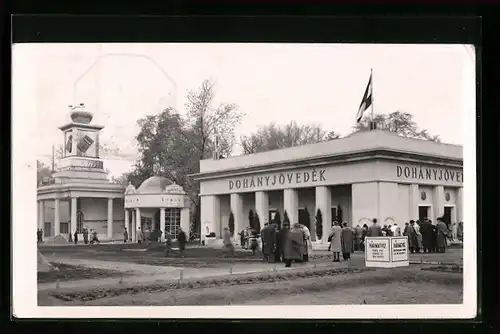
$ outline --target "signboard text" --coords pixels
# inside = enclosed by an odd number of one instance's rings
[[[281,173],[268,176],[253,176],[242,179],[234,180],[229,180],[229,189],[245,189],[257,187],[290,184],[294,182],[298,184],[311,182],[312,183],[321,182],[326,181],[325,173],[325,169],[318,170],[314,169],[310,172],[293,172]]]
[[[409,167],[405,166],[397,165],[396,173],[398,178],[404,177],[405,178],[409,178],[421,180],[450,181],[459,183],[463,183],[463,172],[448,169],[421,167]]]

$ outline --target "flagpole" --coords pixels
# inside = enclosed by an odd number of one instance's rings
[[[375,128],[374,119],[374,101],[373,78],[373,69],[371,68],[371,105],[371,118],[372,130],[376,129]]]

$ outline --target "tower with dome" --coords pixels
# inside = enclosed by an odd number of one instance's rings
[[[49,184],[42,184],[37,189],[37,198],[39,210],[38,217],[38,228],[43,230],[45,241],[61,235],[67,240],[72,238],[75,232],[82,234],[84,229],[96,231],[100,240],[106,240],[123,239],[124,226],[124,186],[110,182],[104,169],[104,164],[99,154],[99,135],[104,126],[96,124],[92,124],[93,116],[92,112],[85,110],[85,105],[81,104],[77,106],[70,106],[69,122],[59,127],[64,136],[63,143],[64,153]],[[78,239],[82,240],[84,236],[80,235]]]

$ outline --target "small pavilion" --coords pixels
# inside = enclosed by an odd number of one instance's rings
[[[106,240],[123,239],[124,223],[123,196],[124,186],[111,183],[107,178],[103,163],[99,156],[99,133],[105,126],[91,124],[93,117],[92,113],[84,110],[84,104],[71,108],[69,123],[58,128],[64,133],[64,150],[63,157],[58,164],[57,169],[53,176],[39,184],[37,189],[38,215],[38,228],[43,230],[44,239],[49,240],[60,235],[68,240],[77,232],[81,242],[84,229],[96,231],[100,240]]]
[[[181,228],[189,237],[190,219],[190,200],[183,188],[164,177],[160,176],[153,176],[143,182],[137,189],[130,183],[125,190],[124,200],[125,210],[125,225],[130,232],[132,241],[137,241],[137,236],[136,231],[140,228],[145,234],[161,231],[161,238],[164,242],[166,231],[170,234],[172,239],[176,239]]]

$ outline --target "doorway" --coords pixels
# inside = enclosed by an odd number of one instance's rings
[[[429,213],[430,211],[430,206],[419,206],[418,211],[418,220],[422,221],[425,219],[430,219]]]
[[[45,222],[44,225],[43,236],[46,237],[50,237],[52,233],[51,230],[52,232],[52,226],[51,222]]]
[[[300,209],[298,210],[299,218],[299,224],[301,224],[305,226],[310,230],[311,229],[310,225],[311,223],[309,215],[309,212],[304,208],[305,209]]]
[[[331,214],[332,222],[336,221],[340,223],[344,222],[343,221],[343,214],[342,210],[340,206],[336,206],[331,208]]]

